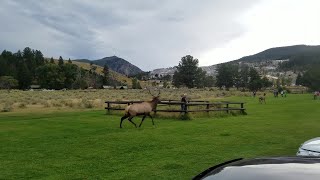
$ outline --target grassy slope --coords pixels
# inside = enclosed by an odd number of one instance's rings
[[[268,96],[266,105],[257,104],[257,100],[249,97],[243,98],[238,97],[230,99],[246,101],[247,116],[230,116],[221,118],[209,117],[195,118],[190,121],[184,121],[158,118],[154,119],[157,127],[153,128],[148,118],[141,129],[135,129],[128,121],[124,121],[124,129],[119,129],[119,116],[112,115],[106,116],[103,111],[75,112],[31,114],[4,113],[0,114],[0,179],[38,178],[43,179],[73,179],[78,178],[83,179],[87,178],[92,179],[104,178],[111,179],[188,179],[212,165],[238,157],[248,157],[288,155],[295,155],[300,144],[307,139],[319,136],[320,122],[319,116],[320,112],[320,101],[313,101],[311,95],[292,95],[288,97],[275,99]],[[140,123],[140,118],[133,121]]]
[[[132,82],[130,78],[126,77],[126,76],[116,72],[110,69],[109,68],[110,74],[110,76],[119,81],[129,85],[131,86]],[[88,63],[79,62],[75,61],[72,61],[72,63],[77,65],[78,66],[88,70],[90,70],[90,64]],[[103,67],[97,65],[93,65],[97,67],[96,72],[100,74],[103,74]]]
[[[110,69],[109,68],[110,74],[110,76],[117,80],[118,81],[122,82],[123,83],[128,84],[130,87],[132,84],[132,80],[124,75],[114,71]],[[89,63],[74,61],[72,61],[72,63],[78,66],[84,68],[82,69],[90,70],[90,65]],[[97,65],[93,65],[97,67],[96,72],[102,75],[103,73],[103,67]],[[66,61],[65,59],[64,63],[68,63],[67,59]],[[55,60],[56,63],[58,63],[58,60]],[[51,59],[47,58],[48,61]]]

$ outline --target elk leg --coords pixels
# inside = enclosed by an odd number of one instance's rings
[[[124,115],[121,119],[120,126],[120,128],[122,128],[122,124],[123,120],[129,117],[128,115]]]
[[[128,119],[131,123],[135,125],[136,129],[137,128],[136,124],[132,121],[133,116],[130,116],[132,117],[128,117],[130,118]]]
[[[142,124],[146,116],[147,115],[144,115],[139,126],[140,128]]]
[[[149,113],[148,115],[152,120],[153,126],[155,126],[153,118]]]

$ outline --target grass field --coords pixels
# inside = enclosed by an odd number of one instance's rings
[[[312,100],[312,95],[305,95],[290,95],[286,98],[279,98],[267,97],[267,104],[259,104],[257,98],[247,97],[230,97],[228,100],[245,101],[248,115],[226,116],[195,117],[191,120],[184,121],[176,119],[164,118],[159,117],[155,118],[156,127],[152,126],[150,119],[146,119],[142,127],[137,129],[127,121],[123,122],[124,129],[119,129],[119,115],[105,115],[105,111],[95,110],[80,112],[59,112],[21,113],[14,112],[0,113],[0,179],[189,179],[210,166],[235,158],[242,157],[247,158],[251,157],[268,156],[295,155],[300,144],[306,140],[319,136],[320,122],[320,100]],[[134,118],[135,123],[140,123],[140,118]]]

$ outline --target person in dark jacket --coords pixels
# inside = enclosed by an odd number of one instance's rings
[[[187,111],[187,107],[186,102],[187,104],[187,98],[186,94],[183,94],[181,97],[181,102],[184,104],[181,104],[181,111]]]

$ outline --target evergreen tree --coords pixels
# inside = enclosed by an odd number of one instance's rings
[[[49,63],[39,67],[37,70],[37,73],[39,78],[39,82],[41,86],[41,87],[49,89],[60,89],[64,88],[65,78],[64,73],[61,73],[61,69],[58,65]]]
[[[53,64],[55,63],[53,57],[50,58],[50,63]]]
[[[302,85],[302,77],[300,73],[299,73],[296,80],[296,85]]]
[[[70,64],[72,64],[72,62],[70,58],[68,60],[69,65]]]
[[[58,62],[58,64],[61,68],[63,66],[64,62],[62,57],[60,55]]]
[[[45,64],[45,60],[43,55],[41,51],[37,50],[35,52],[35,59],[36,65],[37,67]]]
[[[105,64],[103,70],[103,83],[104,85],[108,85],[109,83],[109,72],[110,74],[108,66]]]
[[[223,87],[225,87],[227,91],[228,89],[234,85],[234,81],[235,77],[234,77],[236,73],[232,71],[238,70],[236,70],[236,66],[234,66],[230,64],[222,64],[218,66],[217,71],[216,82],[216,86],[217,86],[221,89]]]
[[[29,89],[30,85],[31,85],[32,77],[32,76],[25,62],[21,62],[21,63],[18,68],[18,77],[17,77],[19,84],[19,88],[22,89]]]
[[[187,56],[182,57],[177,67],[177,71],[174,73],[173,78],[173,83],[176,87],[185,86],[189,88],[197,87],[201,87],[203,85],[203,81],[205,77],[205,73],[202,69],[198,67],[198,59],[194,59],[191,55],[187,55]]]
[[[253,69],[255,68],[250,68],[249,73],[249,82],[248,86],[251,91],[256,91],[262,88],[262,84],[260,76],[257,70]]]

